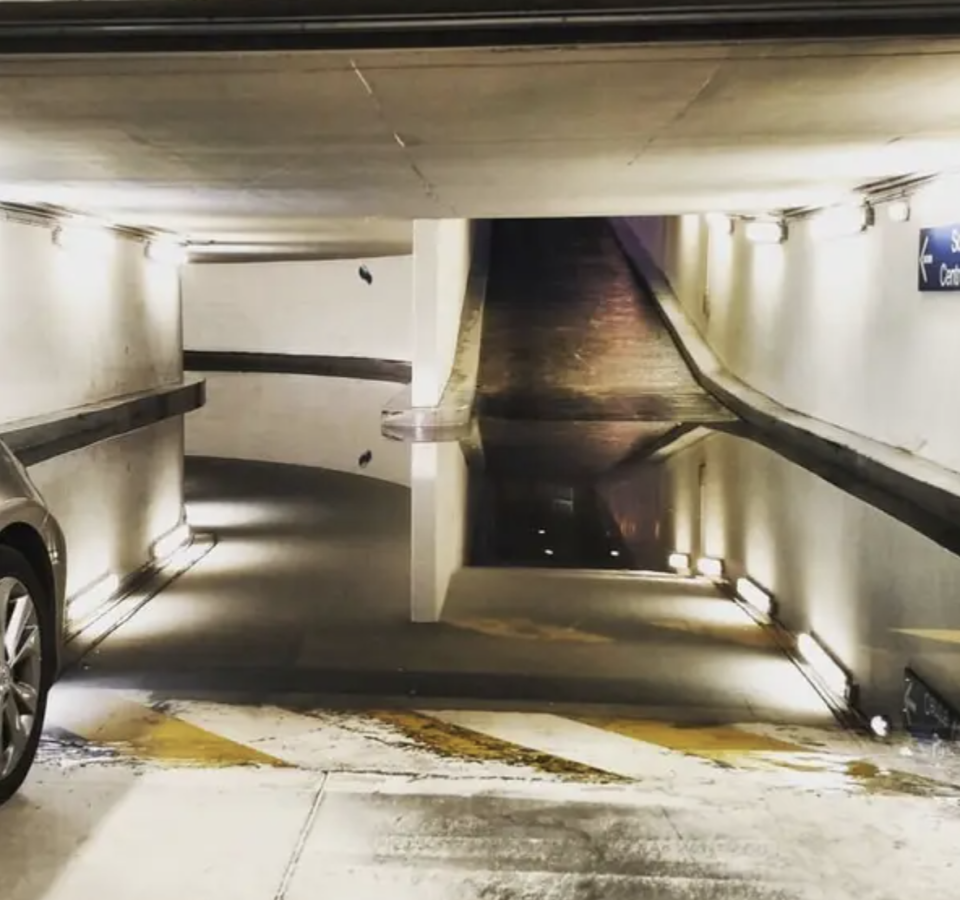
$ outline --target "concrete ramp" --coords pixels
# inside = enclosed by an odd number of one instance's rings
[[[639,286],[608,222],[604,219],[499,220],[493,223],[479,378],[478,405],[481,417],[541,420],[647,420],[663,422],[715,421],[731,416],[709,395],[700,388],[675,345],[656,308]]]
[[[670,423],[636,421],[588,422],[527,420],[481,419],[479,425],[487,471],[493,477],[530,479],[533,473],[537,479],[570,484],[593,481],[628,460],[644,458],[677,432],[678,427]]]
[[[630,686],[632,704],[673,721],[722,721],[826,724],[831,714],[796,667],[783,655],[769,634],[709,582],[679,579],[667,576],[565,570],[466,568],[454,575],[443,615],[446,625],[487,638],[489,672],[539,673],[559,678],[574,673],[583,680],[615,681]]]

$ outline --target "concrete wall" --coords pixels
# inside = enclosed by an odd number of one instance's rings
[[[414,226],[413,313],[413,351],[412,404],[416,407],[433,407],[439,402],[453,366],[459,333],[459,326],[472,258],[472,229],[470,220],[418,220]]]
[[[174,528],[181,518],[183,502],[183,418],[177,417],[32,466],[28,473],[64,529],[68,552],[68,578],[67,593],[69,597],[108,574],[123,576],[142,567],[150,558],[150,547],[157,538]]]
[[[146,259],[144,244],[104,232],[103,248],[62,247],[54,242],[54,224],[0,221],[0,421],[55,416],[83,406],[179,383],[182,379],[180,290],[178,268]],[[182,515],[182,419],[174,418],[31,466],[28,473],[65,530],[68,555],[68,596],[111,573],[124,577],[149,561],[152,542],[175,526]]]
[[[905,634],[898,629],[942,629],[955,635],[956,585],[960,579],[960,560],[919,533],[758,444],[723,434],[714,434],[678,452],[664,464],[668,500],[664,528],[678,551],[724,559],[731,579],[747,574],[776,595],[780,617],[792,632],[815,632],[854,676],[860,687],[865,710],[898,718],[903,690],[903,667],[911,666],[956,705],[960,705],[960,648],[956,644]]]
[[[119,238],[107,242],[102,254],[62,248],[53,243],[52,228],[0,220],[0,318],[0,422],[33,417],[178,382],[181,377],[180,335],[181,327],[177,269],[146,260],[142,243]]]
[[[361,357],[409,361],[412,354],[412,260],[410,255],[369,259],[299,262],[212,264],[188,266],[184,274],[184,340],[186,349]],[[403,484],[410,483],[408,446],[384,439],[380,433],[380,410],[403,389],[401,385],[349,379],[283,374],[213,373],[207,376],[207,405],[187,421],[186,448],[188,454],[308,465],[365,475]],[[374,455],[369,467],[360,470],[357,458],[369,449]],[[358,275],[363,265],[373,279],[369,284]]]
[[[458,443],[412,444],[411,553],[411,619],[416,622],[434,622],[440,618],[452,576],[464,565],[467,506],[467,466]]]
[[[186,419],[186,447],[189,455],[231,458],[305,465],[359,474],[405,485],[410,483],[410,445],[385,439],[380,432],[380,410],[402,387],[397,384],[302,375],[244,373],[208,373],[206,406]],[[369,449],[373,454],[372,461],[364,470],[358,467],[358,457]]]
[[[944,179],[922,189],[912,199],[912,219],[904,224],[889,220],[885,203],[877,207],[876,225],[860,236],[826,239],[813,237],[809,220],[791,223],[790,238],[784,245],[750,245],[739,227],[733,235],[709,227],[704,217],[690,216],[656,222],[635,220],[635,226],[672,284],[682,303],[724,365],[743,381],[787,407],[914,454],[960,472],[960,417],[952,398],[960,371],[955,335],[960,329],[960,304],[955,295],[920,294],[917,290],[918,228],[955,222],[960,183]]]
[[[412,258],[408,255],[368,259],[258,263],[209,264],[186,266],[183,278],[184,310],[184,346],[188,349],[367,357],[410,361],[412,352]],[[360,267],[364,265],[372,277],[370,285],[359,276]]]

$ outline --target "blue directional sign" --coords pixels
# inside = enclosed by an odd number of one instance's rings
[[[960,224],[919,229],[918,290],[922,292],[939,292],[960,291]]]

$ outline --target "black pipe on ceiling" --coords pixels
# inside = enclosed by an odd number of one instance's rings
[[[519,11],[514,0],[418,0],[400,14],[392,0],[48,0],[42,3],[11,0],[0,4],[0,55],[82,53],[160,53],[238,51],[403,49],[656,43],[676,41],[721,41],[903,37],[941,38],[960,35],[960,4],[953,0],[843,0],[791,0],[787,2],[712,0],[604,0],[603,6],[589,6],[582,0],[527,0]]]

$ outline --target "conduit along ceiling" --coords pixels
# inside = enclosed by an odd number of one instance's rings
[[[289,255],[357,249],[405,252],[414,218],[654,214],[717,210],[748,213],[826,204],[867,182],[946,169],[960,159],[960,107],[954,96],[960,77],[960,41],[887,40],[807,43],[695,44],[597,48],[319,53],[254,53],[0,58],[0,200],[79,209],[126,225],[168,229],[195,243],[223,242],[222,251],[264,244]]]

